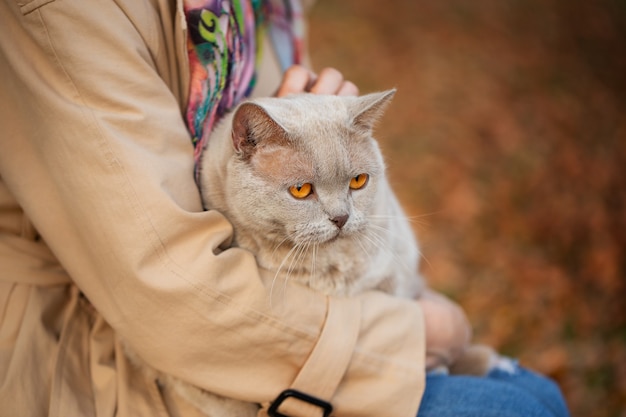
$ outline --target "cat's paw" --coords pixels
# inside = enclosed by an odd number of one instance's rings
[[[459,358],[454,363],[450,365],[449,370],[450,374],[459,375],[465,375],[484,376],[499,363],[500,357],[494,349],[488,346],[476,344],[468,346]]]

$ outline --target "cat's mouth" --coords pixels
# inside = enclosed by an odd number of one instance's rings
[[[296,246],[301,245],[320,245],[324,246],[332,243],[340,239],[343,234],[340,229],[336,231],[319,234],[310,235],[304,238],[296,239],[292,241],[292,244]]]
[[[327,244],[331,244],[339,240],[341,240],[347,237],[352,233],[344,228],[337,228],[330,236],[329,238],[322,242],[323,243]]]
[[[323,243],[331,244],[336,241],[339,240],[342,234],[341,230],[338,230],[335,235],[330,238],[325,242]]]
[[[304,228],[309,230],[301,230],[291,234],[291,238],[289,240],[296,245],[302,244],[325,245],[331,244],[339,240],[342,240],[354,234],[355,231],[353,227],[328,227],[328,225],[312,227]]]

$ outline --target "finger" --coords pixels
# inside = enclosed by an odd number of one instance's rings
[[[302,66],[295,65],[286,70],[276,95],[278,97],[282,97],[294,93],[307,92],[316,76],[310,71]]]
[[[337,94],[341,87],[344,82],[343,74],[337,70],[333,68],[325,68],[319,73],[318,77],[310,91],[315,94]]]
[[[358,96],[359,94],[359,90],[357,86],[353,83],[349,81],[344,81],[336,95],[345,96]]]

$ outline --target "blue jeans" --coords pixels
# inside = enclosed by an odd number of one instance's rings
[[[484,377],[451,375],[432,373],[427,376],[425,392],[418,413],[418,417],[568,417],[569,413],[563,397],[557,385],[550,379],[518,366],[515,362],[509,360],[508,365],[495,368]]]

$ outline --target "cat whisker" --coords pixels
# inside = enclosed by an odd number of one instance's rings
[[[385,232],[388,232],[388,229],[379,225],[373,224],[373,223],[369,225],[371,226],[373,230],[371,231],[378,230]],[[429,260],[425,257],[421,250],[420,251],[418,247],[418,253],[421,259],[423,259],[432,269],[432,265]],[[405,238],[400,240],[408,244],[409,243],[408,239]]]
[[[357,237],[361,235],[360,233],[359,235],[355,235],[351,236],[351,240],[355,241],[361,248],[366,255],[370,264],[372,264],[372,260],[370,251],[363,245],[362,241]],[[377,246],[376,244],[373,246]]]
[[[378,249],[383,251],[389,255],[393,259],[406,270],[412,273],[408,265],[393,251],[388,248],[382,238],[374,233],[368,233],[364,232],[359,234],[363,239],[368,241],[371,245]]]
[[[390,231],[388,228],[378,225],[374,224],[370,224],[371,230],[373,232],[380,231],[384,233],[390,233]],[[394,234],[394,238],[398,239],[404,243],[407,244],[411,243],[412,239],[408,238],[402,238],[397,236],[397,234]],[[385,241],[379,235],[378,237],[382,240]]]
[[[277,244],[275,246],[272,252],[271,256],[273,257],[276,252],[286,241],[291,240],[291,238],[297,233],[291,233],[282,240]]]
[[[405,214],[399,215],[373,214],[367,216],[373,218],[381,217],[382,218],[388,217],[389,218],[397,218],[401,216],[406,218],[410,220],[425,217],[429,217],[441,213],[441,211],[433,211],[435,212],[424,213],[417,215],[406,216]]]
[[[366,232],[362,234],[364,238],[371,242],[375,246],[384,251],[388,254],[400,265],[406,270],[411,273],[417,271],[412,271],[412,267],[406,264],[402,258],[398,256],[398,254],[393,251],[385,245],[386,241],[381,236],[376,233],[378,228],[381,231],[388,232],[388,230],[382,227],[370,229],[371,233]]]
[[[285,277],[283,284],[283,295],[286,289],[286,285],[294,270],[298,269],[303,263],[303,259],[306,255],[307,251],[311,244],[312,243],[308,241],[298,243],[295,247],[296,249],[294,253]]]
[[[425,227],[430,225],[428,222],[423,220],[424,218],[432,216],[438,213],[434,212],[432,213],[428,213],[420,215],[411,216],[399,215],[367,215],[367,219],[373,220],[384,219],[396,219],[402,217],[406,219],[409,223],[414,224]]]
[[[316,265],[317,251],[319,244],[315,242],[313,244],[311,258],[311,275],[310,282],[313,282],[316,278]]]
[[[383,245],[381,245],[381,242],[369,236],[369,234],[365,232],[363,232],[358,234],[358,237],[359,236],[366,240],[375,248],[384,250],[387,252],[391,252]]]
[[[418,249],[418,253],[421,259],[423,259],[428,265],[431,269],[434,269],[433,265],[431,263],[422,252],[422,251]]]
[[[283,268],[285,264],[294,252],[298,249],[299,245],[296,245],[291,248],[285,256],[279,265],[277,269],[271,284],[270,289],[269,298],[270,296],[270,307],[272,307],[273,299],[273,294],[275,285],[279,275]],[[283,242],[287,240],[286,238]],[[274,251],[275,252],[276,248]],[[289,276],[289,271],[288,274]]]
[[[309,248],[313,242],[309,241],[305,241],[300,243],[296,245],[297,249],[293,257],[283,283],[283,298],[286,297],[286,292],[287,284],[292,273],[296,269],[301,265],[303,265],[303,263],[309,250]]]

